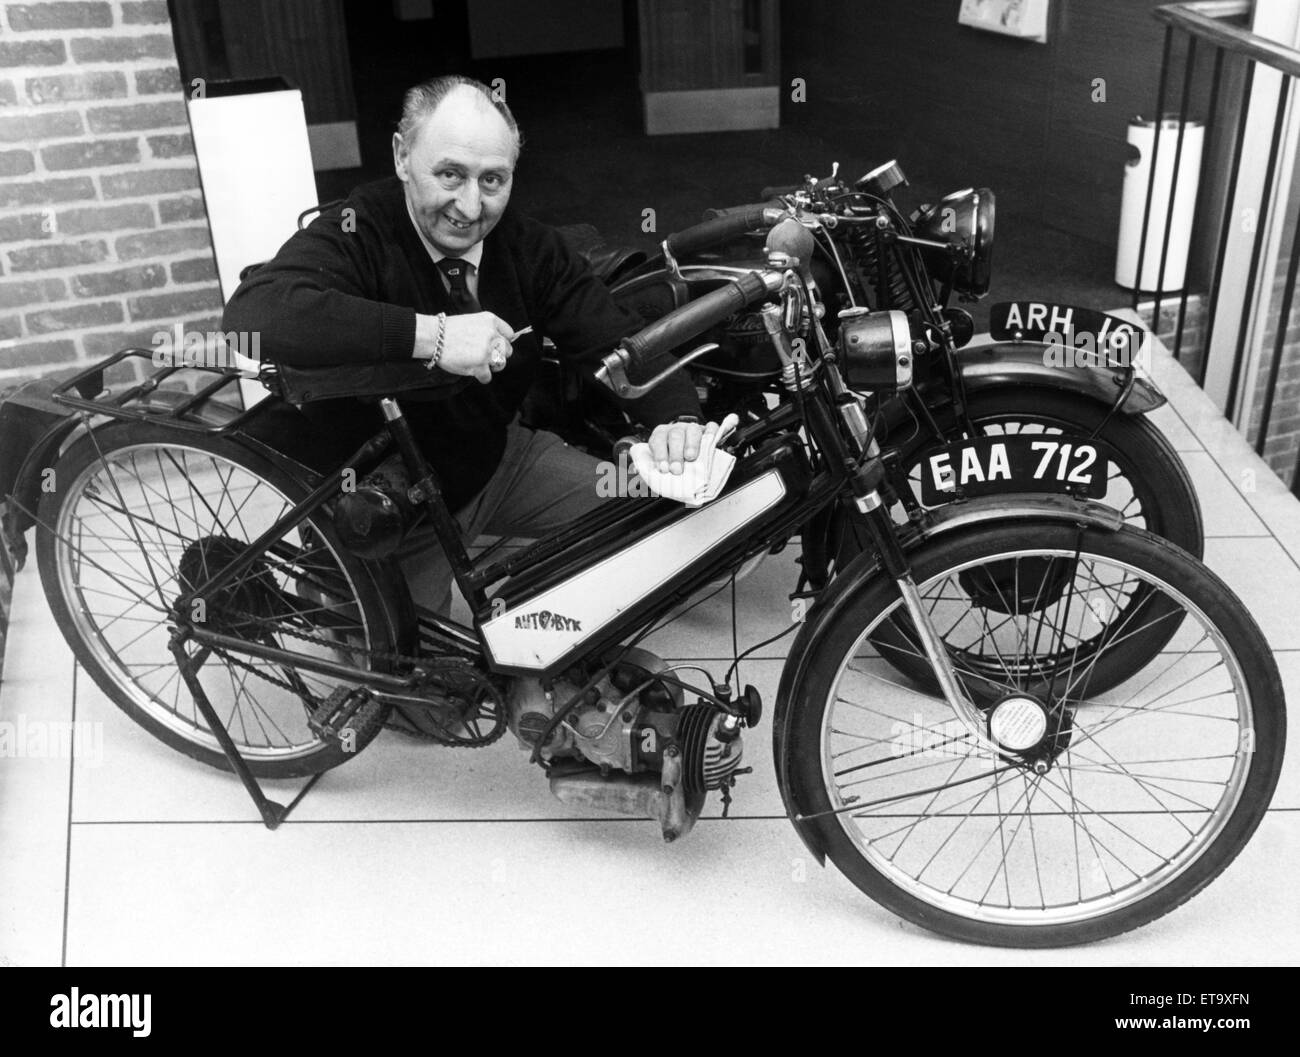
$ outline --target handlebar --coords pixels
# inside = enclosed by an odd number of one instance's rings
[[[758,210],[771,209],[781,210],[783,214],[789,213],[784,204],[775,200],[758,203],[752,203],[726,207],[712,207],[704,209],[703,214],[706,220],[712,220],[716,218]]]
[[[686,256],[743,234],[756,228],[771,227],[785,215],[785,210],[760,205],[714,218],[669,235],[665,240],[666,247],[673,256]]]
[[[673,349],[696,335],[725,320],[745,306],[769,293],[768,283],[762,272],[751,272],[673,311],[623,341],[622,346],[634,360],[647,360]]]
[[[796,192],[803,189],[805,185],[799,184],[794,185],[772,186],[762,188],[758,196],[765,199],[782,197]]]
[[[784,281],[783,273],[776,270],[751,272],[677,309],[635,334],[625,338],[620,347],[603,359],[603,364],[596,377],[620,396],[634,397],[648,391],[685,364],[679,360],[644,385],[632,385],[627,378],[627,370],[632,364],[649,360],[682,344],[691,338],[725,320],[739,310],[779,289]]]

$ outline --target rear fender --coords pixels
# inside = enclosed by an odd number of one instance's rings
[[[0,487],[0,499],[11,493],[18,502],[5,515],[2,535],[20,569],[28,552],[23,534],[34,525],[46,468],[54,466],[64,449],[90,430],[113,425],[116,419],[93,416],[88,427],[80,415],[48,400],[49,382],[44,397],[23,401],[6,400],[0,407],[0,451],[14,451],[9,442],[31,447],[9,487]],[[273,397],[260,404],[261,411],[228,435],[228,439],[265,458],[310,491],[353,452],[342,450],[340,438],[325,437],[298,409]],[[416,645],[417,627],[415,608],[398,563],[392,558],[366,562],[386,607],[386,614],[399,653],[412,653]],[[236,407],[209,400],[192,411],[191,417],[214,427],[224,425],[241,413]],[[190,396],[185,391],[158,389],[148,396],[148,403],[171,407]],[[193,433],[177,430],[178,443],[195,438]],[[0,458],[0,474],[8,464]],[[0,486],[8,480],[0,476]]]
[[[968,390],[1007,386],[1033,386],[1070,392],[1091,398],[1110,408],[1128,381],[1129,370],[1094,363],[1072,364],[1060,363],[1062,346],[1032,341],[991,343],[961,348],[956,354],[960,372]],[[1145,414],[1158,408],[1167,402],[1159,386],[1139,373],[1119,410],[1127,414]]]
[[[0,403],[0,500],[7,500],[1,533],[16,568],[24,566],[27,548],[23,533],[35,523],[31,515],[39,501],[44,469],[56,459],[62,442],[76,428],[77,420],[72,411],[54,402],[51,393],[57,382],[51,379],[40,379],[18,387]]]
[[[75,410],[54,402],[50,394],[57,381],[40,380],[17,391],[0,404],[0,450],[8,456],[0,459],[0,498],[11,496],[15,500],[7,528],[20,536],[35,523],[34,516],[45,480],[44,471],[53,467],[64,449],[88,431],[113,422],[113,418],[91,416],[89,423]],[[210,401],[194,416],[215,425],[221,425],[235,416],[236,410]],[[169,390],[157,390],[149,396],[149,403],[164,405],[179,403],[188,393]]]
[[[824,865],[826,852],[814,826],[796,820],[796,810],[791,795],[787,748],[795,715],[793,703],[798,700],[811,668],[811,660],[822,640],[861,589],[881,572],[875,553],[865,550],[838,574],[808,612],[790,649],[780,680],[773,715],[773,746],[778,784],[787,814],[810,852]],[[1017,495],[984,497],[935,509],[922,529],[908,532],[902,539],[906,551],[912,554],[939,537],[990,522],[1023,519],[1064,521],[1109,531],[1119,531],[1124,521],[1118,511],[1101,504],[1075,500],[1067,496],[1042,496]]]

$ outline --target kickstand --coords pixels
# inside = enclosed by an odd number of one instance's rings
[[[273,830],[278,827],[318,781],[324,772],[313,775],[287,806],[270,799],[265,795],[247,763],[240,753],[209,700],[197,677],[197,672],[211,651],[204,646],[192,658],[185,653],[181,636],[174,636],[170,646],[181,675],[190,691],[199,710],[234,771],[240,779],[256,806],[266,827]]]

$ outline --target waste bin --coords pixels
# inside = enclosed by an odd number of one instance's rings
[[[1205,131],[1203,122],[1190,120],[1185,124],[1181,152],[1177,151],[1179,120],[1166,115],[1161,122],[1159,148],[1142,268],[1141,290],[1179,291],[1184,287]],[[1131,290],[1137,282],[1137,271],[1157,127],[1156,121],[1136,118],[1129,123],[1127,139],[1131,151],[1123,182],[1115,282]],[[1170,236],[1162,281],[1159,277],[1167,221]],[[1175,163],[1178,157],[1177,188],[1173,188]],[[1174,205],[1171,221],[1169,208],[1172,192]]]

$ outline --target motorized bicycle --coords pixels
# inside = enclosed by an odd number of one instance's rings
[[[1027,301],[993,305],[990,342],[974,344],[971,315],[950,301],[980,299],[989,291],[995,220],[995,195],[986,188],[960,190],[905,216],[894,197],[907,181],[898,163],[891,160],[849,185],[837,176],[762,191],[760,204],[711,211],[711,219],[667,237],[653,258],[593,239],[594,231],[578,239],[620,303],[648,322],[744,273],[758,256],[768,229],[791,216],[813,233],[815,251],[805,263],[805,278],[822,296],[832,332],[839,317],[867,309],[904,311],[914,334],[906,366],[913,384],[900,392],[894,378],[868,378],[868,409],[889,470],[885,493],[899,502],[898,515],[918,519],[923,509],[970,496],[1037,490],[1036,463],[991,473],[990,455],[1001,436],[1045,435],[1106,450],[1110,472],[1088,495],[1121,511],[1127,522],[1165,537],[1199,558],[1203,552],[1202,519],[1194,485],[1169,441],[1144,416],[1166,401],[1141,366],[1147,335],[1128,321],[1084,308]],[[779,384],[780,364],[770,350],[757,312],[750,309],[725,320],[703,337],[717,346],[694,360],[690,369],[710,418],[732,409],[760,417]],[[582,376],[556,359],[549,388],[531,406],[532,420],[595,452],[604,453],[627,428],[623,416],[592,392]],[[838,556],[842,562],[866,541],[845,538],[846,522],[834,519],[804,532],[804,570],[814,590],[823,586]]]
[[[616,392],[659,383],[637,377],[639,364],[755,306],[781,368],[779,404],[754,415],[728,442],[737,462],[722,494],[696,509],[661,498],[621,497],[511,556],[492,551],[472,559],[402,413],[400,384],[378,393],[384,428],[336,462],[293,405],[305,373],[281,365],[262,374],[278,396],[241,411],[218,403],[240,372],[213,368],[191,394],[167,393],[168,366],[121,393],[103,391],[103,370],[148,350],[125,350],[55,390],[74,422],[51,426],[55,489],[43,492],[30,466],[15,485],[13,501],[34,519],[41,577],[57,621],[86,671],[130,717],[173,748],[238,774],[272,827],[287,811],[263,796],[258,778],[319,775],[364,750],[394,712],[419,717],[436,743],[480,747],[511,731],[562,800],[655,819],[668,841],[687,834],[711,791],[727,799],[742,772],[744,737],[764,713],[757,691],[693,664],[668,664],[640,644],[707,585],[784,542],[829,507],[838,509],[871,540],[798,622],[772,715],[776,775],[789,816],[812,853],[895,913],[948,936],[985,943],[1038,947],[1090,941],[1144,924],[1189,899],[1229,864],[1259,823],[1278,779],[1286,731],[1279,671],[1256,624],[1228,588],[1193,557],[1057,482],[1057,494],[974,497],[896,524],[882,493],[887,470],[859,384],[888,374],[913,334],[903,312],[882,310],[847,319],[832,343],[819,323],[817,297],[774,232],[762,265],[660,318],[605,358],[601,376]],[[422,514],[437,534],[473,616],[470,627],[416,605],[391,557],[412,517]],[[930,671],[934,691],[898,684],[875,643],[884,641]],[[407,480],[397,493],[368,476],[397,452]],[[333,369],[311,373],[314,393],[347,381]],[[999,667],[967,665],[974,655],[999,658]],[[429,372],[409,364],[413,384],[428,384]]]

